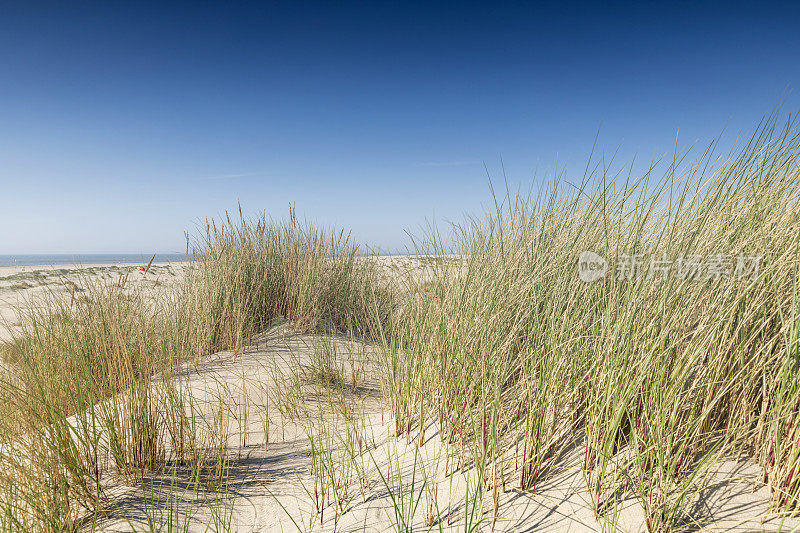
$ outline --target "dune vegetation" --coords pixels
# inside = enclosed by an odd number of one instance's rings
[[[416,271],[392,273],[341,232],[298,223],[239,217],[212,221],[194,243],[194,258],[180,284],[152,296],[127,289],[124,281],[85,283],[82,294],[59,295],[25,313],[13,341],[1,349],[7,371],[0,381],[0,529],[6,531],[60,531],[97,527],[110,505],[109,478],[136,484],[172,464],[183,464],[192,479],[218,490],[225,477],[229,434],[195,408],[184,376],[210,353],[245,351],[262,332],[279,324],[299,332],[357,340],[372,347],[393,434],[422,445],[433,432],[458,458],[461,467],[480,473],[460,529],[500,528],[502,494],[514,489],[534,496],[553,474],[557,457],[578,452],[585,491],[597,523],[614,530],[624,499],[633,498],[641,507],[647,531],[677,531],[708,526],[696,506],[721,461],[743,457],[759,466],[770,495],[770,513],[791,517],[800,511],[800,129],[793,119],[782,125],[775,114],[765,119],[751,138],[725,157],[717,157],[712,144],[696,161],[680,153],[638,176],[597,163],[576,183],[561,177],[532,194],[495,195],[493,211],[453,227],[449,237],[432,230],[420,239],[417,254],[429,259]],[[340,408],[346,429],[323,431],[326,422],[298,406],[307,386],[326,393],[329,402],[359,393],[361,380],[356,362],[342,360],[332,341],[321,345],[293,376],[274,377],[273,407],[263,406],[264,418],[308,418],[314,486],[307,492],[321,518],[296,528],[322,526],[325,512],[338,518],[374,484],[390,489],[392,474],[363,459],[367,445],[351,407]],[[410,492],[393,496],[396,530],[411,530],[415,512],[431,484],[406,479]],[[608,272],[593,282],[580,279],[578,259],[587,250],[608,261]],[[181,515],[161,500],[161,519],[180,531]],[[424,513],[428,529],[440,529],[445,522],[432,504]],[[350,452],[348,461],[332,452],[333,442]],[[233,530],[223,519],[213,529]],[[266,423],[263,447],[271,440]]]
[[[631,491],[642,501],[649,531],[667,531],[686,526],[687,512],[704,485],[709,470],[721,457],[748,454],[761,464],[777,510],[791,512],[800,509],[800,374],[798,258],[800,251],[800,133],[792,121],[779,131],[769,119],[745,146],[722,161],[716,161],[710,148],[699,161],[683,166],[677,157],[660,177],[651,172],[635,180],[625,173],[610,175],[600,166],[576,186],[557,183],[533,198],[504,198],[492,214],[459,227],[455,247],[465,258],[456,275],[447,266],[438,269],[427,287],[432,297],[415,299],[405,315],[390,354],[394,417],[399,431],[410,431],[427,417],[437,418],[441,434],[488,468],[487,491],[513,483],[533,490],[547,475],[548,460],[574,445],[583,444],[585,478],[597,517],[609,512],[620,492]],[[588,284],[576,275],[577,258],[586,250],[616,261],[616,268],[602,279]],[[424,252],[441,256],[449,250],[433,245]]]
[[[179,377],[184,366],[213,351],[242,349],[252,336],[280,319],[290,321],[293,328],[304,331],[342,331],[368,336],[372,322],[379,326],[387,320],[394,304],[385,286],[379,284],[375,264],[358,259],[357,249],[342,232],[335,235],[295,223],[273,224],[264,218],[251,223],[243,219],[210,224],[195,246],[195,258],[182,284],[153,300],[139,290],[126,291],[126,276],[108,284],[86,279],[81,293],[66,299],[55,294],[43,305],[36,306],[21,316],[21,331],[2,351],[10,371],[0,379],[0,398],[2,402],[0,476],[3,510],[0,514],[2,529],[59,531],[78,527],[88,515],[101,513],[108,500],[103,488],[104,471],[111,469],[131,483],[138,481],[145,472],[164,467],[169,452],[199,468],[207,463],[208,449],[196,430]]]

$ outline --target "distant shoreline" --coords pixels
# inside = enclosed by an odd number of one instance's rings
[[[99,272],[112,271],[116,269],[124,269],[124,271],[135,270],[146,265],[149,259],[142,262],[81,264],[76,265],[62,264],[28,265],[6,266],[0,265],[0,281],[8,280],[9,277],[15,277],[19,275],[27,275],[38,272],[46,275],[73,274],[84,272]],[[182,266],[188,263],[188,261],[154,261],[152,267]]]
[[[154,256],[150,254],[127,253],[129,254],[20,254],[14,255],[8,254],[0,255],[0,267],[50,267],[57,266],[86,267],[92,265],[124,265],[146,263]],[[165,254],[156,254],[154,263],[170,263],[187,262],[191,256],[181,253]]]
[[[62,267],[83,268],[117,265],[134,265],[147,264],[153,256],[152,254],[143,254],[129,253],[127,254],[20,254],[16,255],[6,254],[0,254],[0,271],[9,268],[37,268],[42,269]],[[155,254],[154,264],[175,263],[186,263],[192,260],[192,254],[178,253]],[[384,252],[375,254],[379,257],[402,257],[413,258],[428,255],[411,252]],[[455,256],[459,254],[444,254]],[[365,256],[372,256],[372,254],[365,254]]]

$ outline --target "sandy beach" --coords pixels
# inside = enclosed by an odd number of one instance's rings
[[[97,283],[104,284],[121,283],[124,277],[128,290],[153,289],[172,286],[182,279],[187,263],[153,263],[147,273],[141,270],[147,266],[146,262],[142,264],[112,264],[58,265],[0,266],[0,340],[8,340],[10,334],[18,325],[18,315],[50,296],[70,297],[74,294],[80,295],[84,286]]]

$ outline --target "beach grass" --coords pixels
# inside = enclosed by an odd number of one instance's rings
[[[0,522],[1,529],[60,531],[78,528],[87,516],[102,514],[108,503],[104,480],[110,473],[134,484],[172,460],[190,463],[196,482],[202,478],[214,484],[224,479],[226,435],[222,424],[199,424],[191,393],[182,384],[183,369],[216,350],[241,350],[254,334],[279,321],[288,321],[296,331],[339,330],[366,335],[381,329],[394,304],[386,288],[377,283],[374,264],[364,260],[342,232],[327,232],[296,223],[273,224],[262,218],[256,221],[210,223],[199,240],[183,283],[152,298],[129,286],[125,275],[112,284],[85,279],[81,291],[66,298],[56,292],[21,315],[14,339],[1,348],[8,370],[0,379],[0,493],[5,506]]]
[[[748,455],[761,464],[776,512],[796,513],[800,508],[800,442],[798,438],[798,293],[800,137],[795,120],[779,129],[774,116],[767,119],[750,140],[726,158],[716,159],[710,147],[697,162],[686,164],[681,155],[637,179],[599,165],[576,184],[557,181],[534,195],[496,197],[494,211],[455,227],[453,242],[432,234],[420,252],[437,258],[460,253],[460,265],[433,264],[432,275],[409,305],[391,343],[388,370],[395,422],[400,432],[424,427],[427,419],[437,420],[440,433],[487,469],[485,490],[496,490],[512,477],[521,489],[537,491],[557,455],[577,444],[583,448],[585,478],[597,518],[602,518],[616,494],[633,491],[644,509],[648,531],[670,531],[705,525],[693,511],[714,465],[724,458]],[[580,280],[578,258],[588,250],[606,259],[610,271],[592,283]],[[696,276],[685,275],[690,259],[702,267]],[[741,263],[759,261],[757,274]],[[650,260],[663,268],[649,271]]]
[[[411,477],[367,463],[355,398],[365,378],[363,366],[336,336],[367,341],[381,353],[384,398],[397,436],[421,448],[431,427],[477,481],[469,483],[463,511],[466,531],[498,520],[501,494],[513,489],[536,495],[556,471],[558,457],[579,452],[585,490],[597,522],[616,526],[621,498],[637,499],[648,532],[682,531],[710,525],[698,506],[721,462],[744,457],[760,465],[775,514],[800,514],[800,130],[794,119],[782,125],[774,114],[728,156],[716,157],[713,144],[695,160],[680,152],[638,176],[603,164],[589,165],[580,183],[555,180],[529,196],[510,192],[493,196],[494,210],[454,226],[451,239],[432,231],[418,241],[419,268],[387,281],[379,261],[362,253],[344,232],[298,223],[292,212],[287,222],[229,217],[207,223],[194,242],[194,255],[181,282],[149,295],[131,287],[123,274],[114,283],[85,280],[65,298],[62,292],[22,314],[13,341],[1,349],[7,371],[0,379],[0,530],[74,531],[110,509],[109,475],[134,486],[176,464],[185,465],[199,491],[218,492],[228,484],[230,428],[225,424],[226,394],[218,393],[208,414],[186,383],[186,371],[217,351],[243,352],[266,329],[281,324],[293,332],[317,334],[309,359],[292,361],[289,371],[272,369],[268,406],[264,406],[264,450],[269,446],[269,415],[308,422],[312,479],[307,491],[322,524],[326,511],[336,525],[371,485],[383,486],[393,501],[393,527],[407,532],[423,514],[428,528],[443,527],[432,477]],[[148,502],[148,515],[187,525],[172,496]],[[585,251],[608,269],[590,281],[580,277]],[[316,410],[303,405],[310,387],[320,400]],[[223,529],[232,527],[228,511],[219,512]],[[318,418],[325,407],[340,425]]]

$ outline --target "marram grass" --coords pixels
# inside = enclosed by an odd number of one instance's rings
[[[84,283],[85,292],[38,307],[22,318],[20,334],[2,350],[7,371],[0,380],[0,531],[60,531],[76,529],[108,508],[105,479],[115,475],[134,485],[172,460],[188,465],[194,479],[210,490],[225,486],[227,433],[220,420],[204,423],[182,378],[183,365],[218,350],[244,348],[253,336],[281,320],[302,331],[347,333],[376,340],[386,349],[386,393],[397,433],[410,435],[435,419],[441,436],[476,470],[498,513],[499,492],[515,487],[536,493],[551,474],[560,453],[578,449],[588,497],[600,522],[614,524],[621,493],[639,499],[649,531],[673,531],[705,525],[693,508],[720,460],[746,455],[761,465],[776,513],[800,512],[800,193],[800,132],[793,120],[780,129],[772,116],[728,159],[716,160],[709,149],[694,165],[677,156],[660,173],[655,166],[638,179],[600,167],[577,183],[557,181],[537,195],[497,197],[495,211],[457,226],[453,243],[431,233],[418,252],[430,255],[423,275],[396,289],[384,279],[377,261],[360,255],[345,233],[265,219],[213,221],[199,236],[184,281],[154,298],[118,283]],[[646,261],[697,257],[762,257],[758,275],[683,279],[674,273],[619,280],[615,271],[621,258],[639,254]],[[335,350],[321,346],[310,366],[284,389],[300,390],[301,380],[335,392],[349,383]],[[344,486],[334,461],[316,463],[319,480],[344,510],[357,487]],[[577,259],[586,250],[605,257],[612,269],[590,284],[579,279]],[[289,396],[274,405],[282,416],[302,416]],[[324,439],[312,435],[316,459],[333,458]]]
[[[227,438],[223,425],[199,421],[191,394],[183,383],[183,365],[215,351],[242,348],[253,335],[282,320],[303,331],[340,331],[367,337],[379,334],[396,304],[385,284],[379,281],[375,263],[364,258],[342,232],[323,231],[291,221],[286,224],[272,223],[263,218],[253,221],[211,223],[200,238],[182,284],[150,296],[129,285],[124,277],[112,283],[84,279],[82,291],[65,299],[55,293],[21,316],[20,329],[12,342],[1,349],[7,367],[0,380],[0,531],[60,531],[78,529],[89,516],[101,516],[109,501],[104,489],[109,474],[136,484],[149,472],[162,470],[169,459],[189,464],[193,479],[215,487],[224,482]]]
[[[497,198],[494,212],[455,228],[456,241],[447,243],[434,233],[420,252],[442,257],[451,250],[462,254],[460,265],[442,261],[405,311],[391,343],[388,371],[395,420],[400,432],[423,426],[419,420],[436,419],[443,437],[463,449],[487,469],[486,488],[494,491],[512,482],[523,489],[537,490],[558,454],[577,445],[583,450],[584,475],[597,518],[608,513],[620,491],[636,494],[642,504],[650,532],[696,527],[701,519],[690,512],[713,467],[720,459],[746,453],[762,465],[775,512],[800,512],[800,373],[798,262],[800,248],[800,133],[794,120],[779,130],[771,117],[740,150],[724,160],[713,160],[710,151],[691,166],[676,159],[659,178],[654,169],[638,180],[599,171],[577,184],[556,183],[538,196]],[[606,276],[590,284],[579,279],[577,259],[586,250],[609,260],[637,254],[653,259],[728,256],[732,275],[697,280],[682,279],[676,273],[619,280],[613,264]],[[759,276],[732,276],[738,257],[762,256]]]

